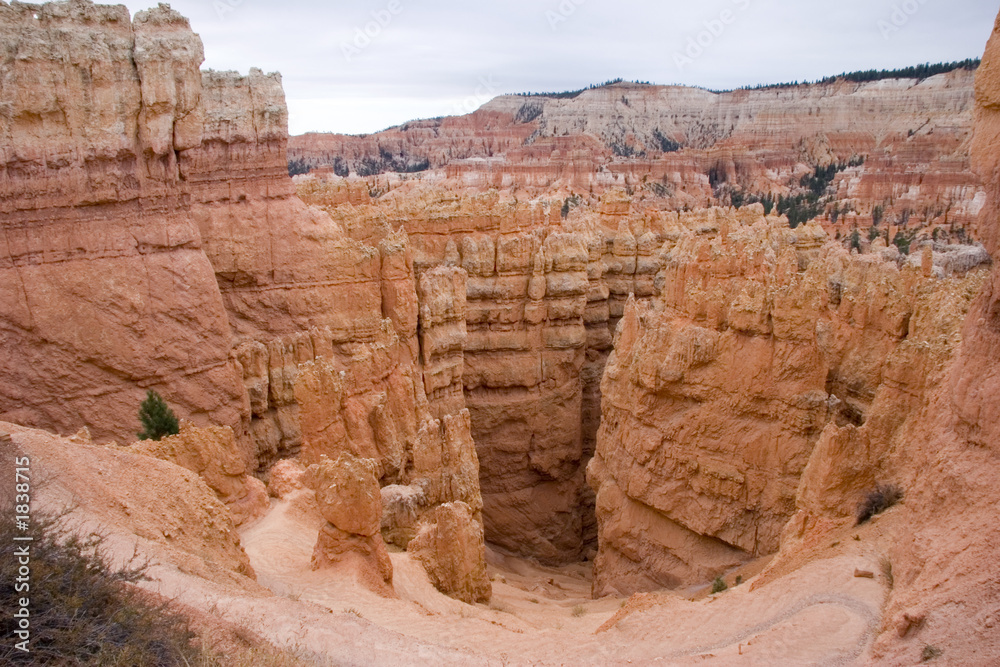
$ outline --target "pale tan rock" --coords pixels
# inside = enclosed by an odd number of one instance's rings
[[[324,519],[342,531],[368,537],[379,533],[382,507],[375,462],[369,459],[359,459],[349,454],[343,454],[335,460],[326,459],[308,468],[309,485],[316,491],[317,502]]]
[[[295,492],[307,487],[307,471],[298,461],[286,459],[273,465],[268,473],[268,480],[267,487],[269,495],[283,499]]]
[[[228,427],[199,428],[186,421],[181,421],[180,434],[155,441],[149,440],[141,441],[129,447],[130,451],[169,461],[198,474],[230,510],[237,527],[261,517],[269,507],[268,495],[265,485],[253,476],[241,450],[237,444],[232,429]]]
[[[409,544],[407,549],[425,568],[433,584],[441,591],[450,596],[468,603],[488,602],[493,594],[486,568],[483,527],[473,516],[472,510],[464,502],[458,502],[442,504],[426,516],[426,522]]]

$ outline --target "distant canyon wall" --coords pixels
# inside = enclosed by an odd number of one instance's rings
[[[701,89],[621,83],[585,91],[573,96],[500,96],[470,115],[410,122],[372,135],[354,136],[313,133],[290,138],[289,157],[311,167],[332,166],[363,176],[383,172],[427,169],[472,188],[517,188],[539,191],[561,188],[584,194],[624,186],[644,196],[665,198],[673,208],[716,205],[720,187],[752,193],[788,194],[813,167],[865,156],[866,164],[841,172],[834,184],[841,226],[871,225],[873,212],[895,222],[940,226],[946,231],[972,224],[983,203],[984,192],[968,161],[973,111],[973,72],[958,70],[926,79],[889,79],[858,84],[848,81],[715,93]]]

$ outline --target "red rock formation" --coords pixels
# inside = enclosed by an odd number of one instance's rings
[[[169,461],[198,474],[229,509],[237,526],[261,517],[269,508],[266,487],[261,481],[252,476],[253,471],[245,460],[230,427],[220,427],[196,428],[186,421],[181,423],[180,434],[157,441],[141,441],[131,446],[130,451]]]
[[[719,184],[753,193],[787,193],[814,166],[866,155],[869,161],[840,175],[834,183],[841,227],[869,226],[874,206],[897,222],[906,217],[912,227],[940,226],[946,233],[971,223],[982,204],[982,190],[968,163],[972,118],[972,72],[959,70],[922,80],[904,79],[857,83],[842,80],[831,83],[714,93],[700,89],[622,83],[600,87],[565,98],[501,96],[468,116],[416,122],[366,136],[308,134],[291,138],[289,156],[311,165],[337,164],[361,175],[426,166],[455,183],[474,188],[520,188],[541,193],[558,187],[599,194],[609,188],[628,186],[646,196],[666,198],[672,207],[718,204]]]
[[[146,388],[155,386],[184,418],[233,429],[236,451],[226,438],[182,439],[145,449],[202,472],[244,520],[255,512],[243,500],[262,501],[259,484],[246,474],[303,451],[307,464],[346,451],[375,459],[381,484],[421,484],[424,512],[446,502],[465,501],[480,518],[481,500],[455,345],[460,351],[464,308],[463,274],[450,275],[456,298],[445,304],[436,284],[425,289],[426,379],[420,351],[416,281],[406,235],[378,227],[356,240],[321,210],[308,207],[296,196],[287,172],[287,112],[279,75],[199,72],[203,47],[185,19],[165,5],[130,19],[126,10],[75,0],[67,3],[0,6],[2,41],[10,66],[1,100],[12,110],[0,122],[4,138],[0,266],[5,291],[0,299],[0,361],[0,416],[69,433],[86,424],[97,439],[132,439],[137,407]],[[246,482],[241,489],[232,488],[232,474]],[[349,371],[349,388],[337,383]]]
[[[663,293],[649,310],[632,303],[620,325],[602,386],[603,410],[597,453],[587,473],[596,493],[601,548],[595,566],[594,594],[623,593],[705,581],[751,557],[777,552],[782,529],[797,507],[813,498],[825,508],[853,515],[851,495],[874,483],[874,461],[861,456],[871,448],[854,438],[833,446],[830,434],[851,433],[879,416],[890,395],[893,417],[918,409],[922,397],[959,340],[960,322],[983,278],[981,270],[966,278],[928,278],[915,266],[899,267],[892,254],[850,255],[813,224],[790,230],[782,220],[762,217],[760,207],[740,211],[742,221],[725,214],[713,225],[682,233],[664,246]],[[841,466],[849,451],[855,466],[811,493],[805,480],[833,462]]]
[[[470,604],[489,602],[492,592],[484,561],[479,557],[484,548],[482,525],[474,519],[471,509],[462,502],[439,505],[411,542],[408,549],[424,566],[436,588]]]
[[[316,492],[317,504],[326,524],[321,528],[312,559],[313,569],[338,567],[350,569],[359,582],[383,596],[392,596],[392,564],[380,534],[382,507],[375,459],[357,459],[344,453],[333,462],[325,457],[308,469],[309,483]]]
[[[231,338],[225,310],[190,207],[178,155],[201,144],[202,118],[200,104],[202,46],[185,19],[165,6],[137,14],[133,24],[126,9],[76,2],[0,6],[0,38],[7,67],[2,102],[8,110],[0,121],[3,146],[0,194],[0,291],[0,413],[5,419],[69,433],[86,424],[98,439],[131,439],[137,426],[135,414],[146,388],[157,388],[181,414],[202,423],[228,424],[243,438],[239,376],[229,357]]]

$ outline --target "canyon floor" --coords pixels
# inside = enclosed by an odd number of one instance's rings
[[[331,612],[321,627],[289,618],[286,633],[301,635],[299,649],[357,664],[382,660],[374,646],[343,653],[324,643],[324,630],[361,625],[386,634],[386,640],[394,635],[421,641],[413,655],[419,659],[447,661],[459,654],[470,664],[574,665],[579,664],[728,664],[738,659],[745,664],[849,664],[862,653],[872,639],[889,584],[880,570],[878,549],[871,546],[871,528],[830,547],[827,553],[778,582],[753,577],[721,594],[709,595],[703,586],[675,592],[591,600],[591,573],[585,564],[550,568],[488,548],[489,573],[494,587],[490,604],[468,605],[441,594],[433,587],[423,569],[405,552],[392,554],[397,599],[387,600],[351,582],[331,580],[328,575],[310,570],[310,559],[318,527],[291,509],[295,501],[278,501],[260,522],[242,532],[242,540],[260,582],[284,598]],[[874,578],[854,577],[855,569],[873,572]],[[279,616],[267,614],[262,623],[272,625]],[[752,572],[764,563],[755,563],[741,570]]]

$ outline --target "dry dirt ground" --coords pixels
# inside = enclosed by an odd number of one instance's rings
[[[877,523],[860,531],[849,531],[804,562],[775,564],[756,577],[752,568],[743,572],[744,583],[716,596],[701,590],[591,600],[587,566],[550,568],[489,551],[493,598],[489,605],[466,605],[435,591],[421,567],[404,553],[393,553],[395,599],[384,599],[339,576],[311,570],[310,561],[320,519],[303,494],[275,502],[266,517],[241,531],[240,538],[258,578],[256,583],[176,547],[178,538],[198,529],[184,503],[185,488],[169,469],[139,470],[136,461],[105,448],[77,445],[39,432],[16,429],[14,441],[38,463],[32,466],[46,479],[37,507],[76,507],[72,517],[80,529],[104,531],[112,555],[125,559],[137,549],[152,560],[150,589],[202,613],[249,630],[298,655],[302,664],[337,665],[843,665],[860,663],[880,623],[891,580],[882,572]],[[873,572],[874,578],[854,577],[856,568]]]

